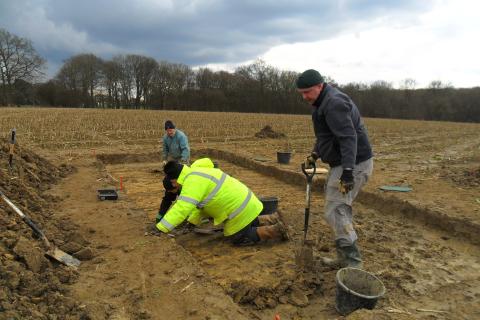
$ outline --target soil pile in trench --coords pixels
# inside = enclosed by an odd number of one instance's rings
[[[44,254],[46,249],[41,241],[35,237],[32,231],[23,221],[4,201],[0,199],[0,319],[73,319],[88,318],[88,315],[80,304],[67,296],[68,286],[77,279],[78,273],[72,269],[46,258]],[[51,185],[74,170],[71,166],[63,165],[57,167],[28,150],[16,146],[12,169],[8,164],[8,142],[4,139],[0,139],[0,189],[21,211],[32,219],[46,235],[50,241],[68,253],[75,254],[81,259],[89,257],[85,253],[88,249],[88,242],[80,235],[75,232],[76,227],[71,221],[55,219],[52,213],[53,204],[60,199],[43,193]]]
[[[255,137],[260,138],[274,138],[272,139],[284,138],[285,136],[285,134],[279,132],[275,132],[270,125],[266,125],[264,128],[259,131],[260,132],[255,133]]]
[[[466,169],[462,169],[450,170],[442,176],[449,178],[458,185],[464,187],[476,187],[480,186],[480,167],[476,168],[472,168],[467,170]]]
[[[227,291],[236,303],[245,304],[250,304],[258,310],[262,310],[266,308],[275,308],[279,303],[284,304],[290,304],[297,307],[305,307],[309,305],[309,296],[316,294],[320,294],[322,291],[323,275],[319,272],[302,272],[300,269],[296,274],[295,278],[286,280],[283,278],[280,284],[274,287],[261,287],[253,286],[245,281],[239,281],[231,283],[231,290]]]

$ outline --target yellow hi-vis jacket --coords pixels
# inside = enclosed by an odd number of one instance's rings
[[[236,179],[231,177],[219,169],[213,167],[213,162],[208,158],[203,158],[194,162],[191,167],[184,165],[177,181],[182,187],[181,192],[175,203],[156,226],[161,231],[167,233],[172,230],[186,219],[191,223],[196,225],[200,223],[202,217],[212,217],[214,220],[214,226],[224,222],[224,235],[229,236],[234,234],[241,230],[255,219],[263,209],[263,205],[248,187]]]

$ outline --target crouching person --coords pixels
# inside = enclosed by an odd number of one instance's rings
[[[248,245],[268,240],[287,240],[288,236],[286,228],[280,219],[278,213],[271,215],[259,216],[263,209],[263,204],[248,187],[236,179],[228,175],[219,169],[214,167],[213,162],[207,158],[197,160],[191,167],[170,160],[163,168],[166,176],[175,188],[180,188],[180,193],[176,201],[168,211],[156,225],[161,232],[168,233],[185,220],[195,225],[199,224],[203,218],[212,218],[215,226],[224,223],[224,236],[229,237],[234,245]]]

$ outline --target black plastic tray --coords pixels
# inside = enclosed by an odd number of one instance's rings
[[[118,199],[118,195],[115,189],[101,189],[97,190],[97,196],[99,200],[116,200]]]

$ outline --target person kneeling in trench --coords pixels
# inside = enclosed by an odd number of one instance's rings
[[[229,237],[234,245],[249,245],[268,240],[289,240],[287,230],[278,213],[267,215],[260,215],[263,210],[263,204],[248,187],[238,180],[228,175],[221,170],[214,167],[213,162],[207,157],[194,162],[191,167],[174,161],[169,161],[164,168],[165,175],[171,182],[173,187],[180,188],[180,193],[176,201],[156,225],[161,232],[168,233],[187,219],[190,224],[199,225],[204,218],[213,218],[214,225],[224,224],[224,236]]]

